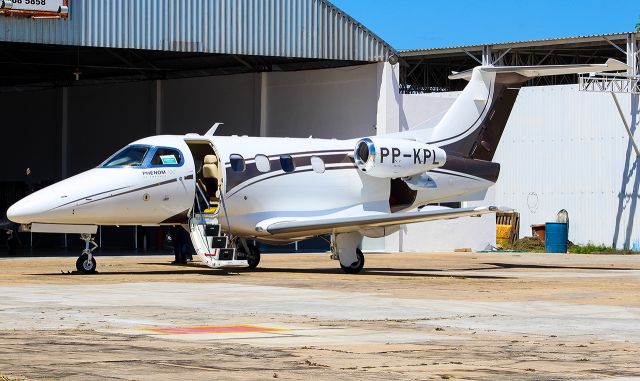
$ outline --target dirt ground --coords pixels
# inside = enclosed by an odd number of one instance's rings
[[[264,254],[260,268],[253,272],[229,272],[202,267],[195,263],[183,267],[170,265],[168,256],[98,257],[98,275],[75,274],[75,258],[2,258],[0,278],[0,375],[13,378],[82,380],[267,379],[361,379],[384,380],[469,379],[479,380],[518,379],[542,380],[640,378],[640,256],[602,255],[558,255],[515,253],[368,254],[363,274],[345,275],[327,254]]]

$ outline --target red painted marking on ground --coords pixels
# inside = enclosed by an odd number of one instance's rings
[[[143,330],[155,333],[164,334],[204,334],[235,333],[258,332],[272,332],[283,331],[283,329],[246,325],[233,325],[231,326],[202,326],[182,327],[160,328],[145,328]]]

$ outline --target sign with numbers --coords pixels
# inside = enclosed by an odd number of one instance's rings
[[[7,15],[43,16],[59,16],[66,17],[68,14],[68,0],[6,0],[2,1],[0,0],[0,13]]]

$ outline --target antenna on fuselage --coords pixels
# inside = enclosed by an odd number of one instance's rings
[[[219,126],[220,126],[225,123],[221,122],[218,122],[213,125],[212,126],[204,135],[214,135]]]

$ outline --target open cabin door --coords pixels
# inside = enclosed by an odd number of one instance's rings
[[[239,254],[234,245],[229,234],[222,231],[218,218],[223,204],[221,189],[223,178],[221,161],[217,152],[211,142],[205,138],[187,138],[185,140],[192,154],[196,170],[196,189],[193,207],[189,217],[188,229],[195,251],[202,262],[206,265],[213,268],[238,267],[249,267],[248,261],[244,258],[238,258]]]

